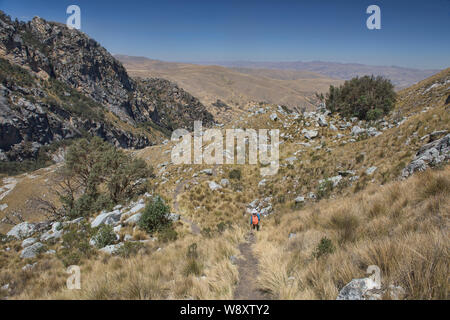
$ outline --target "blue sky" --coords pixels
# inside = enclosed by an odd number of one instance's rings
[[[309,61],[314,60],[363,63],[373,65],[394,65],[408,67],[442,69],[450,66],[450,0],[407,1],[403,0],[368,1],[328,0],[267,1],[263,0],[220,1],[216,0],[203,1],[189,0],[142,1],[130,0],[125,1],[27,0],[0,0],[0,9],[18,20],[28,20],[37,15],[48,20],[63,22],[67,20],[66,7],[71,4],[78,4],[81,9],[82,31],[98,41],[112,53],[120,53],[170,61],[224,61],[241,60],[264,61]],[[366,25],[366,7],[376,3],[381,9],[381,30],[367,30]]]

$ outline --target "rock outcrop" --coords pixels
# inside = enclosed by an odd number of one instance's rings
[[[435,166],[446,161],[450,160],[450,134],[448,134],[442,138],[426,144],[420,148],[412,162],[403,169],[402,173],[402,177],[406,178],[412,174],[417,171],[424,171],[429,167]]]
[[[193,120],[201,120],[206,127],[214,122],[213,117],[197,99],[171,82],[161,79],[148,79],[142,80],[130,78],[122,64],[118,61],[99,44],[81,31],[67,28],[64,24],[50,22],[37,17],[28,22],[13,21],[0,10],[0,150],[1,160],[18,161],[29,158],[36,158],[40,148],[53,142],[81,136],[86,134],[99,136],[119,147],[128,148],[142,148],[156,142],[150,132],[159,129],[166,133],[177,128],[193,129]],[[136,127],[154,122],[153,129],[141,130]]]

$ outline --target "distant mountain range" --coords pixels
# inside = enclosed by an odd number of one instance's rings
[[[205,105],[216,105],[217,99],[231,106],[241,106],[249,102],[265,102],[277,104],[282,104],[292,107],[299,107],[314,108],[315,102],[315,93],[328,91],[330,84],[338,85],[344,81],[337,79],[333,79],[315,72],[290,70],[242,68],[228,68],[221,66],[207,66],[192,64],[160,61],[146,58],[121,55],[114,55],[124,66],[130,75],[143,78],[152,77],[159,77],[175,82],[200,100]],[[208,108],[213,112],[215,108]]]
[[[289,70],[314,72],[322,75],[328,77],[347,80],[357,76],[370,75],[381,75],[391,80],[398,89],[403,89],[424,79],[440,71],[441,70],[424,70],[391,66],[375,66],[353,63],[345,63],[317,61],[305,62],[300,61],[288,62],[264,62],[242,61],[214,61],[210,62],[200,62],[201,65],[217,65],[232,68],[237,68],[242,71],[242,68],[263,69],[268,69]]]

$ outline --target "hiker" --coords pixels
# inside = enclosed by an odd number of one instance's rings
[[[253,209],[250,221],[251,227],[252,230],[257,229],[255,230],[259,231],[260,225],[260,214],[255,210],[257,209]]]

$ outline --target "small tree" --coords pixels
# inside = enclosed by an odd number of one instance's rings
[[[146,206],[138,223],[139,227],[148,232],[149,233],[153,233],[164,229],[170,226],[171,221],[168,217],[169,211],[169,207],[166,205],[161,197],[157,196]]]
[[[376,77],[370,76],[357,77],[347,81],[339,87],[330,86],[329,91],[326,96],[326,107],[332,112],[336,112],[345,117],[357,117],[364,120],[374,120],[379,118],[383,115],[388,113],[394,106],[396,95],[393,84],[387,79],[380,76]]]

